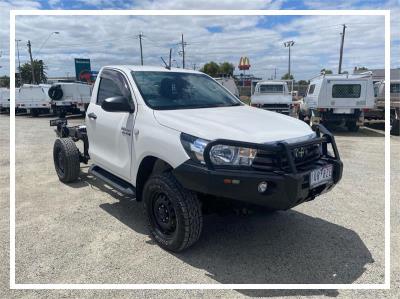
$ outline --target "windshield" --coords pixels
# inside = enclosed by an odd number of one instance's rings
[[[142,71],[133,71],[132,75],[145,102],[149,106],[153,109],[158,110],[188,109],[199,108],[223,107],[232,106],[238,106],[243,104],[239,100],[228,92],[219,84],[207,76],[202,74],[176,72]]]
[[[279,84],[273,85],[267,84],[269,85],[260,85],[259,89],[260,93],[273,93],[271,94],[279,93],[283,93],[283,85]]]

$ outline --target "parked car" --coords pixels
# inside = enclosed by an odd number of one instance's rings
[[[267,80],[257,82],[251,97],[251,106],[260,108],[284,114],[290,115],[292,111],[292,94],[293,93],[289,92],[287,81]]]
[[[35,117],[41,114],[51,113],[50,99],[48,95],[48,91],[51,85],[47,84],[41,84],[37,85],[29,84],[25,84],[16,90],[16,107],[19,111],[25,109],[27,113],[28,113]]]
[[[89,104],[91,97],[92,90],[92,86],[88,84],[80,82],[57,82],[52,85],[49,90],[48,94],[51,99],[51,106],[53,111],[60,116],[64,116],[68,113],[85,113]]]
[[[312,79],[308,88],[307,93],[301,108],[300,114],[300,118],[312,124],[321,123],[329,127],[344,125],[351,131],[357,131],[359,127],[364,124],[364,112],[374,107],[374,91],[372,77],[370,73],[366,74],[354,75],[341,74],[337,75],[321,75]]]
[[[343,166],[333,136],[321,124],[311,128],[302,121],[283,115],[245,105],[209,76],[197,71],[140,66],[108,66],[101,69],[94,86],[84,125],[68,126],[66,118],[50,120],[50,126],[56,126],[59,138],[55,141],[53,155],[56,172],[61,181],[67,183],[77,180],[80,173],[80,163],[92,163],[89,172],[116,190],[143,202],[151,237],[162,247],[168,250],[178,252],[194,244],[200,236],[203,221],[202,214],[210,204],[227,201],[236,205],[261,206],[276,210],[287,210],[331,190],[341,179]],[[83,153],[78,150],[76,141],[83,141]]]

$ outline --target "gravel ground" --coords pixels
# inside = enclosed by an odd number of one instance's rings
[[[33,118],[18,115],[16,125],[16,283],[275,283],[338,283],[351,284],[384,282],[384,140],[382,132],[362,128],[358,133],[336,132],[338,146],[345,167],[342,181],[333,191],[290,211],[246,216],[206,216],[202,236],[194,248],[179,254],[171,254],[159,248],[148,237],[141,205],[122,196],[87,174],[87,167],[83,167],[80,182],[66,185],[58,181],[53,165],[52,150],[55,134],[48,125],[48,117]],[[400,159],[400,137],[391,137],[392,163],[392,244],[392,289],[372,291],[328,290],[236,290],[206,291],[198,290],[176,291],[139,290],[135,291],[56,291],[8,290],[9,244],[9,116],[0,115],[0,151],[1,237],[1,285],[0,298],[55,298],[59,297],[92,298],[172,297],[181,298],[206,297],[214,298],[267,297],[337,296],[342,298],[355,297],[398,297],[400,280],[398,261],[400,257],[399,229]],[[71,123],[82,123],[83,119],[73,119]]]

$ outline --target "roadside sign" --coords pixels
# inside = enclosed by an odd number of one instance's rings
[[[76,58],[75,59],[75,65],[76,79],[77,81],[81,81],[89,83],[91,82],[91,70],[90,59]]]

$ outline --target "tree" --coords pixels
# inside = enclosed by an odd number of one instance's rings
[[[33,70],[34,68],[36,82],[33,82],[32,77],[32,71],[31,64],[29,63],[24,63],[21,67],[21,73],[22,81],[25,83],[35,84],[46,83],[47,81],[47,75],[46,71],[47,67],[42,60],[34,60],[33,63]]]
[[[1,77],[0,78],[0,87],[4,87],[9,88],[10,86],[10,77],[6,75],[5,75]]]
[[[205,73],[212,77],[216,77],[219,73],[219,66],[216,62],[212,61],[207,63],[200,69],[200,71]]]
[[[333,74],[332,70],[327,69],[323,68],[323,70],[322,68],[320,72],[323,73],[324,72],[326,74]]]
[[[288,76],[290,75],[287,73],[280,78],[283,80],[293,80],[294,79],[293,75]]]
[[[356,71],[362,71],[360,72],[364,71],[368,71],[368,68],[364,66],[362,67],[357,67],[357,65],[354,69],[354,73]]]
[[[231,75],[232,77],[235,68],[233,64],[228,62],[224,62],[219,64],[219,66],[216,62],[212,61],[207,63],[199,70],[211,76],[212,77],[217,77],[222,74],[225,75]]]
[[[300,80],[296,83],[299,85],[308,85],[309,83],[309,81],[304,80]]]
[[[228,62],[224,62],[219,65],[219,73],[221,74],[228,75],[232,76],[235,68],[233,64]]]

